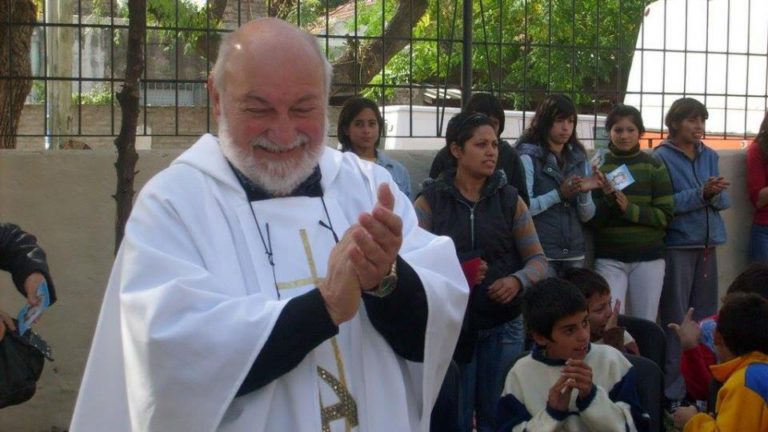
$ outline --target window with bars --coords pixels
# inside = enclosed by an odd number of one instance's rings
[[[697,97],[709,107],[708,140],[733,148],[755,134],[768,102],[768,3],[763,0],[215,0],[148,0],[148,21],[145,44],[146,66],[142,80],[139,134],[150,137],[153,147],[179,146],[216,127],[205,88],[220,37],[246,21],[262,16],[277,16],[300,26],[315,35],[334,68],[331,118],[346,98],[360,93],[379,102],[387,118],[387,147],[424,149],[439,144],[446,122],[469,92],[488,91],[499,97],[508,111],[509,126],[504,138],[515,139],[529,121],[538,102],[549,92],[570,94],[578,106],[581,137],[589,147],[604,140],[603,116],[617,101],[635,105],[643,112],[650,144],[664,135],[663,116],[672,101],[683,96]],[[37,15],[29,45],[29,73],[14,73],[14,50],[1,60],[0,92],[6,100],[20,97],[11,91],[22,83],[31,83],[15,134],[19,148],[57,147],[67,140],[82,141],[92,147],[110,146],[120,127],[119,107],[114,97],[125,71],[127,19],[124,0],[37,0]],[[28,22],[8,14],[2,19],[6,42]]]

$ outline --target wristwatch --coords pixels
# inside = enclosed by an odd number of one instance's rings
[[[396,288],[398,280],[397,269],[396,270],[397,262],[397,258],[391,266],[390,271],[382,280],[378,286],[375,290],[365,291],[369,295],[381,298],[387,296]]]

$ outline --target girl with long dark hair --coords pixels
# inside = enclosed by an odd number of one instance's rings
[[[582,225],[595,215],[595,206],[590,191],[598,185],[592,175],[584,147],[578,139],[576,133],[577,115],[575,106],[569,97],[561,94],[554,94],[545,98],[538,107],[531,123],[518,142],[517,149],[521,156],[526,175],[526,183],[530,200],[530,210],[547,259],[558,273],[569,267],[582,267],[585,259],[585,243]]]
[[[352,151],[361,158],[377,164],[387,169],[400,189],[408,198],[412,200],[410,175],[404,165],[389,157],[379,150],[381,133],[384,128],[384,120],[378,107],[374,101],[361,97],[355,97],[347,100],[343,106],[338,119],[337,134],[342,151]]]

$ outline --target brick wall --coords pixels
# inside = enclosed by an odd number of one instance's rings
[[[187,148],[201,135],[209,131],[215,132],[217,127],[213,112],[209,118],[207,107],[178,107],[178,121],[176,107],[147,107],[145,116],[143,109],[139,117],[139,134],[144,134],[144,123],[148,126],[145,137],[138,136],[137,147],[141,148],[142,142],[151,141],[151,149]],[[93,149],[112,149],[114,140],[120,130],[121,112],[119,106],[112,107],[103,105],[83,105],[79,111],[76,106],[73,110],[73,133],[72,140],[85,143]],[[17,150],[44,150],[44,105],[25,105],[19,127],[17,142]],[[329,135],[335,136],[339,107],[329,107]],[[335,138],[330,138],[328,142],[335,143]],[[158,136],[160,135],[179,135],[177,136]]]
[[[176,107],[147,107],[146,112],[142,110],[139,117],[139,134],[144,134],[144,124],[147,128],[147,137],[138,137],[137,146],[144,140],[151,140],[151,148],[160,149],[187,147],[193,142],[195,137],[212,130],[216,130],[215,118],[211,115],[209,120],[206,107],[178,107],[178,116]],[[83,105],[78,112],[77,106],[73,110],[73,140],[82,142],[94,149],[112,149],[114,139],[119,132],[121,121],[121,111],[118,106],[112,107],[104,105]],[[44,116],[44,107],[40,105],[26,105],[23,111],[18,133],[17,148],[24,150],[38,150],[44,148],[43,138],[45,121]],[[181,136],[156,136],[158,135],[183,135]]]

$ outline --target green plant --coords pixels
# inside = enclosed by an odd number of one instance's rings
[[[73,93],[72,98],[72,103],[75,105],[117,105],[117,101],[113,94],[110,90],[96,87],[87,92],[81,93]]]
[[[45,98],[45,86],[44,81],[38,80],[32,82],[31,90],[28,97],[29,103],[34,104],[40,104],[44,102]]]
[[[517,109],[529,109],[535,104],[530,95],[552,91],[570,93],[578,105],[589,106],[599,102],[601,91],[620,88],[630,67],[635,40],[642,18],[642,11],[649,0],[510,0],[484,1],[474,1],[473,46],[473,87],[484,89],[493,89]],[[462,45],[461,2],[431,0],[427,12],[412,30],[413,42],[390,60],[385,67],[370,83],[384,86],[382,90],[370,90],[368,95],[392,96],[391,87],[411,83],[455,86],[459,84]],[[359,9],[357,20],[358,30],[365,36],[381,36],[384,24],[390,19],[396,5],[392,0],[379,0],[371,6]],[[352,33],[354,24],[350,19],[348,30]]]
[[[296,6],[290,2],[286,2],[283,8],[277,11],[277,16],[285,20],[296,24],[305,28],[316,22],[328,12],[342,4],[346,3],[348,0],[301,0]]]
[[[216,17],[213,9],[217,7],[212,1],[200,4],[191,0],[153,0],[147,3],[147,25],[160,27],[160,36],[162,40],[169,41],[179,40],[183,45],[184,54],[188,55],[196,51],[207,35],[206,30],[218,28],[220,19]],[[195,31],[189,29],[200,29]]]

